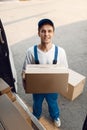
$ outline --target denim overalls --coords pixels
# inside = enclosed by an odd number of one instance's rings
[[[58,101],[58,94],[56,93],[50,93],[46,94],[33,94],[33,112],[34,116],[38,118],[39,119],[41,115],[42,111],[42,105],[44,98],[45,98],[48,104],[49,111],[50,115],[53,120],[58,118],[59,116],[59,109],[57,101]],[[37,51],[37,45],[35,45],[34,48],[34,53],[35,63],[38,64],[39,64],[38,56]],[[59,47],[55,46],[55,50],[53,64],[56,64],[57,62],[58,52],[58,48]]]

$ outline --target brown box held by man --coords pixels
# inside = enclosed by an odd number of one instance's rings
[[[61,94],[65,97],[70,100],[73,100],[79,96],[83,91],[85,84],[86,77],[70,69],[69,70],[69,76],[68,87],[68,91],[67,92],[63,92],[63,90]]]
[[[23,117],[19,112],[17,108],[16,108],[12,102],[8,97],[8,96],[4,94],[5,95],[0,96],[0,122],[4,129],[5,130],[33,130],[31,126],[29,124]]]
[[[57,92],[60,93],[62,91],[67,91],[68,79],[68,72],[67,68],[57,65],[28,65],[26,69],[25,78],[26,85],[25,90],[26,93],[53,93]]]

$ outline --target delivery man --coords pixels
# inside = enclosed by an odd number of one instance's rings
[[[40,38],[40,43],[31,47],[27,50],[26,57],[24,61],[23,68],[22,76],[23,80],[23,84],[25,80],[25,72],[27,64],[61,64],[65,66],[65,67],[69,67],[68,66],[65,50],[62,48],[53,44],[52,41],[52,39],[54,35],[55,30],[54,23],[49,19],[41,19],[38,23],[38,35]],[[50,115],[55,125],[55,126],[60,127],[61,125],[60,116],[60,112],[58,104],[58,93],[48,93],[46,94],[42,93],[40,94],[33,94],[33,112],[34,116],[35,116],[39,119],[41,117],[42,109],[42,105],[44,98],[47,102],[48,106]],[[37,84],[36,82],[36,87],[38,87]]]

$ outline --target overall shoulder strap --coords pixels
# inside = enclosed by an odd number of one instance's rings
[[[57,64],[58,51],[58,48],[55,44],[55,48],[54,57],[53,64]]]
[[[35,45],[34,48],[34,52],[35,64],[39,64],[38,56],[37,51],[37,45]]]

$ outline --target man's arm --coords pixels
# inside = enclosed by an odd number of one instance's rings
[[[22,74],[22,81],[24,89],[25,89],[26,85],[25,78],[25,72],[23,70],[21,76]]]

